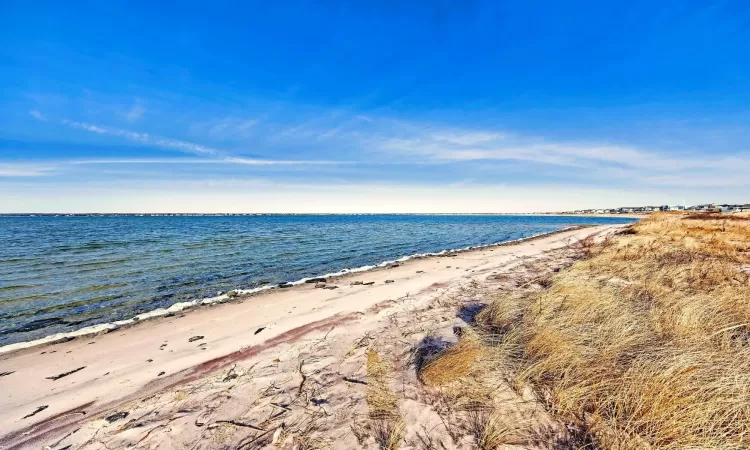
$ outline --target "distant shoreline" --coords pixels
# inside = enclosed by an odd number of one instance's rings
[[[573,213],[546,213],[542,212],[528,213],[413,213],[387,213],[382,213],[0,213],[0,217],[257,217],[280,216],[379,216],[383,215],[394,216],[520,216],[551,216],[574,217],[608,217],[641,218],[646,217],[648,213],[641,214],[637,213],[604,213],[600,214],[594,213],[577,214]]]
[[[582,213],[578,214],[574,213],[533,213],[531,214],[522,214],[528,216],[547,216],[570,217],[600,217],[623,218],[628,218],[641,219],[647,217],[651,213],[621,213],[623,214],[615,213]]]

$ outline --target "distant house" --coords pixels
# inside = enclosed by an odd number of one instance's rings
[[[719,205],[720,208],[722,212],[750,212],[750,204],[736,204],[732,205]]]
[[[645,206],[593,209],[579,209],[571,212],[575,214],[622,214],[645,213],[660,211],[690,211],[713,212],[724,212],[728,213],[735,212],[750,212],[750,204],[711,204],[698,204],[689,206],[681,205]]]
[[[728,204],[723,204],[718,206],[721,212],[725,212],[725,213],[742,211],[744,209],[744,205]]]
[[[714,205],[712,204],[701,204],[697,205],[694,205],[687,208],[686,207],[687,210],[696,211],[711,211],[716,209]]]

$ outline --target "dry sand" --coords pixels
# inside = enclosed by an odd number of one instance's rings
[[[437,439],[444,448],[464,448],[467,441],[451,431],[437,405],[416,381],[407,356],[427,339],[441,339],[450,344],[457,308],[469,316],[478,296],[484,295],[508,274],[532,260],[557,265],[570,244],[592,234],[608,234],[620,228],[614,224],[567,231],[515,244],[474,250],[449,256],[414,259],[391,268],[358,273],[328,280],[339,289],[319,289],[310,284],[275,290],[209,307],[199,308],[105,334],[16,351],[0,356],[0,448],[121,448],[134,445],[149,448],[261,448],[275,440],[278,448],[377,448],[374,437],[368,437],[364,396],[365,385],[363,355],[366,348],[375,344],[392,359],[395,371],[403,378],[397,383],[406,427],[403,448],[429,448],[423,439]],[[536,422],[551,430],[557,429],[533,403],[506,393],[516,415],[531,407]],[[359,280],[373,285],[352,285]]]

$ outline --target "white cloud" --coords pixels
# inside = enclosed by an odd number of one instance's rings
[[[118,165],[163,164],[172,165],[187,164],[215,164],[265,166],[280,165],[329,165],[350,164],[352,163],[342,161],[288,160],[273,160],[237,157],[223,157],[225,158],[211,159],[165,158],[130,158],[108,159],[87,159],[64,161],[60,164],[83,165]]]
[[[124,113],[124,117],[127,121],[131,122],[135,122],[139,120],[143,115],[145,113],[145,109],[142,105],[140,101],[137,101],[131,108]]]
[[[254,129],[260,120],[252,118],[225,117],[220,119],[213,119],[194,123],[190,128],[191,134],[199,136],[205,136],[214,139],[241,139],[251,137],[255,131]]]
[[[443,134],[439,133],[429,136],[434,140],[440,142],[445,142],[449,144],[463,145],[464,146],[481,144],[501,140],[506,136],[504,133],[490,132],[479,132],[461,133],[452,132]]]
[[[217,122],[213,123],[208,131],[209,135],[216,138],[237,137],[248,137],[251,129],[259,122],[254,119],[225,118]]]
[[[643,177],[642,181],[650,185],[659,186],[684,186],[710,188],[735,187],[741,187],[750,186],[750,176],[748,176],[748,168],[743,170],[729,172],[723,171],[719,173],[714,172],[682,174],[667,174]]]
[[[376,164],[404,164],[421,167],[418,175],[427,180],[428,165],[437,164],[457,169],[448,175],[447,183],[462,179],[475,180],[477,184],[512,174],[516,180],[527,177],[522,183],[528,185],[555,181],[570,185],[649,186],[658,189],[673,187],[693,187],[750,186],[750,153],[743,151],[721,155],[692,151],[675,152],[606,142],[552,140],[540,137],[518,134],[493,126],[458,127],[441,124],[399,120],[373,115],[364,116],[349,112],[304,111],[292,116],[300,121],[270,121],[268,115],[261,114],[262,120],[235,115],[197,122],[190,129],[191,139],[215,144],[211,146],[139,132],[82,122],[63,121],[68,126],[103,136],[110,136],[145,145],[184,152],[206,159],[91,160],[72,164],[230,164],[254,166]],[[219,148],[230,148],[240,153],[241,143],[251,141],[258,144],[251,154],[275,154],[268,159],[234,157]],[[409,178],[403,171],[373,171],[371,176],[393,181]],[[283,160],[287,148],[295,148],[295,160]],[[330,159],[345,158],[349,161],[314,161],[316,154]],[[342,180],[351,181],[352,173],[341,174]]]
[[[342,161],[309,160],[268,160],[247,158],[235,157],[228,157],[220,161],[223,162],[248,165],[331,165],[352,164],[352,162]]]
[[[50,175],[56,168],[54,165],[29,163],[0,163],[0,177],[38,177]]]
[[[167,149],[172,149],[188,153],[204,155],[214,155],[220,153],[217,149],[190,142],[151,135],[147,133],[136,132],[114,128],[104,127],[93,124],[64,120],[63,124],[76,128],[98,134],[124,138],[139,143]]]
[[[658,185],[721,185],[723,179],[738,185],[750,185],[750,154],[740,152],[733,155],[715,156],[692,152],[668,153],[629,146],[580,142],[552,142],[540,138],[509,134],[501,132],[451,129],[437,132],[432,128],[422,129],[410,123],[400,137],[374,136],[371,145],[384,152],[406,158],[426,162],[515,161],[526,163],[529,174],[535,174],[534,164],[556,166],[571,179],[585,173],[596,175],[614,176],[621,180],[629,179],[634,182],[648,182]]]
[[[47,119],[45,115],[44,115],[39,111],[35,109],[33,109],[29,111],[29,115],[33,117],[35,119],[41,121],[46,121]]]

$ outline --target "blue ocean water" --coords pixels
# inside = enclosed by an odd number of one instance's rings
[[[633,220],[622,218],[542,216],[378,215],[270,215],[266,216],[172,216],[0,217],[0,345],[29,340],[90,325],[124,319],[181,301],[213,296],[219,290],[248,289],[370,265],[410,255],[496,243],[561,229],[572,225],[626,223]]]

